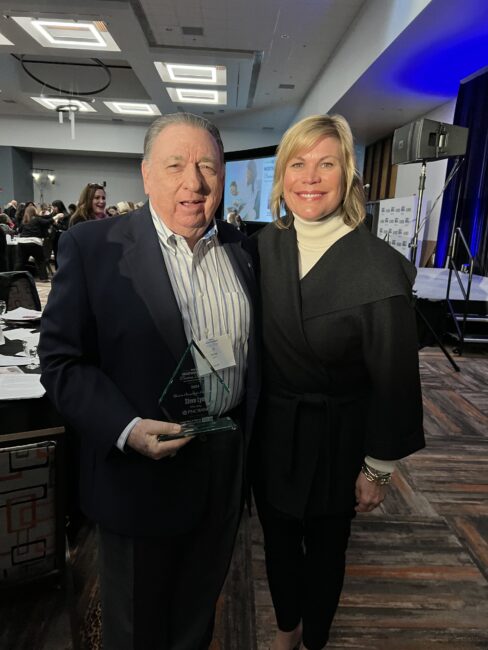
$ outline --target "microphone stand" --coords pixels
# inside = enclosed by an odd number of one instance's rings
[[[419,179],[419,193],[416,214],[414,235],[410,245],[411,249],[410,258],[412,263],[415,265],[417,255],[418,243],[418,237],[420,229],[420,221],[423,198],[425,188],[426,174],[426,159],[422,160],[421,172]],[[421,311],[418,304],[418,298],[414,295],[414,303],[416,312],[430,332],[441,350],[456,372],[460,372],[460,368],[455,362],[451,355],[440,339],[439,335],[435,331],[425,315]]]
[[[421,171],[419,179],[419,191],[415,223],[414,235],[410,245],[411,247],[410,258],[412,263],[415,265],[417,253],[418,245],[418,236],[420,228],[419,226],[420,222],[422,202],[425,188],[426,172],[426,162],[425,158],[422,162]]]

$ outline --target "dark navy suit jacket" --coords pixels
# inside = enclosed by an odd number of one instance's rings
[[[187,346],[181,318],[147,203],[143,208],[124,216],[80,224],[62,235],[58,252],[59,266],[42,320],[39,350],[42,368],[42,382],[58,410],[79,435],[81,442],[81,506],[88,516],[109,530],[125,535],[146,535],[177,534],[191,529],[203,517],[211,471],[209,450],[212,442],[193,441],[180,450],[175,458],[155,461],[129,450],[126,454],[117,449],[116,441],[128,423],[135,417],[164,420],[157,400]],[[254,269],[256,262],[254,242],[242,236],[233,226],[219,221],[219,237],[249,299],[251,315],[244,425],[241,432],[243,448],[247,446],[259,393],[259,374],[256,339]]]

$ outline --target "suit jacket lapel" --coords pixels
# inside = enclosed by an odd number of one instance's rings
[[[132,283],[135,292],[144,302],[152,319],[164,342],[178,363],[187,346],[181,315],[175,298],[156,232],[147,203],[143,208],[127,216],[121,217],[121,228],[115,231],[113,238],[116,242],[123,246],[123,253],[119,262],[121,275],[128,278]]]

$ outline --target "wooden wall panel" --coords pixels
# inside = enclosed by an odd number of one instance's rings
[[[363,178],[363,182],[370,185],[368,200],[373,201],[390,198],[394,198],[396,186],[397,166],[391,166],[391,153],[393,136],[380,140],[366,147],[365,156],[365,162]]]

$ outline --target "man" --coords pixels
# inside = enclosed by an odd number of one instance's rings
[[[217,129],[204,118],[181,113],[157,118],[146,134],[142,173],[149,204],[121,218],[81,224],[65,233],[59,246],[59,267],[42,321],[40,349],[44,385],[55,405],[81,437],[81,504],[87,515],[99,524],[103,633],[105,650],[202,650],[210,644],[215,604],[229,564],[241,510],[244,456],[257,401],[258,385],[254,314],[254,246],[231,226],[213,219],[222,195],[224,171],[222,143]],[[227,393],[213,375],[202,376],[210,414],[229,414],[241,424],[237,430],[163,442],[158,441],[159,434],[178,434],[181,426],[166,422],[157,402],[191,340],[203,346],[217,340],[226,350],[217,352],[221,377],[230,389]]]

